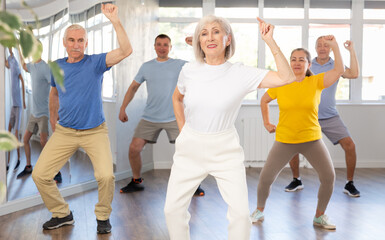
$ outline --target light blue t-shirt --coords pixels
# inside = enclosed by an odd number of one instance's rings
[[[13,106],[18,107],[22,107],[22,100],[21,96],[20,83],[19,76],[21,72],[20,69],[19,64],[14,56],[15,55],[10,55],[7,60],[10,68],[11,76],[10,74],[11,80],[12,96]]]
[[[148,96],[145,109],[142,118],[151,122],[167,122],[174,121],[175,119],[172,102],[172,96],[176,86],[180,72],[186,61],[178,59],[171,59],[171,58],[164,62],[160,62],[155,59],[144,63],[139,70],[134,80],[141,84],[146,80]]]
[[[327,88],[323,89],[321,96],[321,101],[319,105],[318,118],[319,119],[326,119],[339,115],[339,114],[336,108],[336,103],[335,96],[339,80],[337,80],[333,85]],[[312,60],[312,64],[310,68],[313,73],[316,74],[323,73],[328,71],[334,68],[334,61],[331,57],[328,62],[323,65],[321,65],[316,61],[316,57]]]
[[[50,69],[48,65],[45,61],[41,60],[40,62],[36,63],[30,63],[26,64],[26,65],[31,77],[32,89],[32,99],[33,101],[31,114],[37,118],[44,116],[49,117],[49,106],[48,108],[49,100],[49,93],[50,89],[51,73]]]
[[[59,96],[59,123],[61,126],[81,130],[95,128],[105,121],[103,110],[101,92],[102,89],[103,73],[111,68],[106,68],[106,53],[91,55],[85,55],[81,61],[74,63],[68,63],[66,58],[55,60],[57,62],[64,72],[64,85],[65,91],[64,93],[59,85],[57,88]],[[57,87],[54,78],[52,76],[51,81],[51,87]]]

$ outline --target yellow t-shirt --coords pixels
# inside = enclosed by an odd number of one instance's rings
[[[279,116],[279,122],[276,129],[276,141],[284,143],[291,143],[291,144],[308,142],[317,140],[322,138],[321,128],[318,121],[318,105],[319,107],[321,93],[324,88],[323,78],[324,80],[324,73],[307,77],[301,82],[295,82],[281,87],[269,89],[267,92],[272,99],[277,99],[280,111]]]

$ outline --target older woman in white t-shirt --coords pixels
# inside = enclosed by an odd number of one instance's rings
[[[188,224],[190,217],[188,210],[189,205],[196,188],[210,174],[216,179],[219,190],[224,200],[228,204],[229,238],[238,240],[249,239],[251,224],[249,217],[248,196],[244,163],[244,155],[234,124],[241,105],[242,100],[248,93],[260,88],[278,87],[293,82],[295,77],[288,63],[273,38],[273,26],[259,19],[260,31],[262,38],[270,48],[274,56],[277,66],[277,72],[254,68],[238,63],[233,64],[227,61],[234,54],[235,46],[235,40],[230,24],[223,18],[212,16],[206,16],[198,22],[193,39],[193,46],[197,62],[187,63],[182,70],[173,97],[174,110],[179,128],[181,132],[176,140],[174,160],[168,185],[165,209],[166,220],[171,240],[181,240],[190,239],[189,228]]]

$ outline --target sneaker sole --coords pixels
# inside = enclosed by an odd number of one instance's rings
[[[144,190],[144,188],[142,189],[127,191],[125,191],[121,189],[120,188],[120,193],[130,193],[139,192]]]
[[[343,192],[344,193],[350,196],[350,197],[354,197],[355,198],[360,197],[360,194],[356,194],[356,195],[350,193],[348,190],[344,189]]]
[[[97,231],[97,234],[107,234],[111,232],[111,230],[106,230],[102,231]]]
[[[328,230],[336,230],[336,227],[328,226],[323,225],[319,223],[313,222],[313,225],[320,228]]]
[[[302,185],[300,186],[295,187],[297,188],[291,189],[285,189],[286,192],[295,192],[295,191],[304,189],[304,186]]]
[[[73,220],[69,221],[68,221],[52,227],[44,227],[43,225],[43,229],[47,230],[51,230],[59,228],[66,225],[73,225],[75,221]]]
[[[250,218],[250,219],[252,223],[263,222],[264,221],[264,217],[260,218],[261,219],[256,220],[251,217]]]

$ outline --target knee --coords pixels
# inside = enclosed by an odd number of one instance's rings
[[[355,152],[355,145],[354,141],[350,138],[348,140],[343,142],[343,144],[341,144],[341,145],[345,152]]]
[[[29,140],[30,140],[26,135],[23,137],[23,141],[24,145],[28,145],[29,144]]]
[[[335,172],[333,168],[328,174],[324,174],[326,175],[320,177],[320,182],[323,184],[330,185],[334,185],[335,179]]]
[[[106,173],[102,175],[100,175],[96,177],[95,177],[98,183],[99,182],[105,182],[107,183],[114,182],[115,178],[114,174],[112,172],[110,173]]]
[[[141,150],[142,152],[142,147],[138,145],[131,143],[129,149],[129,155],[133,155],[140,154]]]

